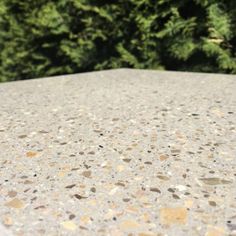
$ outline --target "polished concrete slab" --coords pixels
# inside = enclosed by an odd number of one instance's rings
[[[127,236],[202,235],[211,236],[236,235],[236,80],[236,76],[120,69],[115,70],[6,83],[0,84],[0,214],[2,225],[0,229],[1,235],[29,236],[34,235],[96,235]]]

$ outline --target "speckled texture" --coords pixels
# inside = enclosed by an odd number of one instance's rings
[[[148,71],[122,69],[117,70],[8,83],[0,84],[0,148],[1,152],[0,187],[0,211],[1,221],[5,228],[15,235],[35,236],[40,235],[101,235],[121,236],[204,235],[209,236],[236,235],[236,132],[235,128],[236,116],[236,76]]]

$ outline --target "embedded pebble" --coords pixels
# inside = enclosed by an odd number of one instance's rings
[[[208,226],[208,227],[207,231],[205,235],[208,236],[225,236],[226,234],[225,230],[223,228],[214,226]]]
[[[168,181],[170,178],[167,176],[159,175],[156,177],[162,180]]]
[[[151,186],[150,191],[154,192],[161,193],[161,192],[158,188],[152,187]]]
[[[24,207],[24,203],[19,199],[17,198],[13,198],[15,199],[8,201],[10,202],[5,203],[5,206],[13,208],[15,208],[19,209]]]
[[[233,182],[228,180],[217,178],[201,178],[198,180],[201,180],[204,184],[211,185],[219,185],[230,184]]]
[[[135,229],[139,227],[140,227],[140,223],[139,225],[136,221],[132,220],[127,220],[123,221],[120,225],[120,228],[123,230],[130,230]]]
[[[9,191],[8,194],[8,196],[12,198],[16,196],[17,194],[17,192],[15,191]]]
[[[170,225],[173,224],[186,224],[187,220],[187,212],[186,208],[183,208],[180,207],[176,208],[164,208],[160,209],[160,219],[162,224]]]
[[[82,174],[84,177],[89,178],[91,177],[92,172],[90,171],[84,171]]]
[[[7,216],[6,215],[3,219],[3,224],[7,226],[11,226],[13,223],[13,221],[11,217]]]
[[[169,157],[166,155],[162,155],[158,158],[162,161],[164,161],[168,159]]]
[[[73,221],[65,221],[60,224],[65,228],[65,229],[73,231],[76,230],[77,226],[76,225]]]
[[[28,158],[32,158],[37,156],[37,152],[31,151],[30,151],[26,153],[26,155]]]

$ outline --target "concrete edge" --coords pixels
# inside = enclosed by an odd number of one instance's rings
[[[222,77],[222,76],[230,78],[235,78],[236,80],[236,73],[234,76],[234,74],[208,73],[197,72],[179,71],[175,71],[155,70],[143,69],[123,68],[119,68],[117,69],[111,69],[96,71],[83,72],[79,73],[69,74],[61,75],[57,75],[46,77],[35,78],[24,80],[8,81],[0,83],[0,85],[7,84],[11,83],[26,82],[44,79],[48,78],[53,79],[63,78],[70,77],[70,76],[73,77],[81,75],[88,75],[96,73],[100,74],[101,73],[105,73],[118,72],[120,71],[125,72],[123,71],[139,72],[156,73],[165,75],[172,74],[181,75],[181,74],[185,76],[187,75],[190,76],[200,76],[200,75],[208,77]]]

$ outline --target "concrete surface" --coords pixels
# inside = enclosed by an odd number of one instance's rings
[[[6,230],[14,235],[93,235],[129,236],[200,235],[213,236],[236,235],[236,137],[235,133],[236,111],[236,76],[149,71],[121,69],[116,70],[0,84],[0,148],[1,152],[0,179],[0,211],[1,221],[5,228],[0,229],[2,235],[7,235]]]

